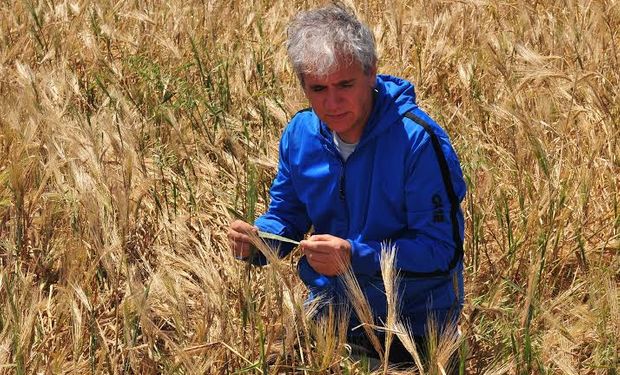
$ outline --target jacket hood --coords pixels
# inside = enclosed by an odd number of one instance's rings
[[[408,81],[400,78],[388,75],[377,75],[377,89],[383,101],[384,107],[387,100],[391,105],[397,107],[401,112],[401,116],[417,107],[414,85]]]
[[[386,130],[407,113],[417,108],[415,90],[413,84],[403,79],[389,75],[377,74],[373,109],[360,140],[360,145],[365,142]],[[327,125],[320,121],[321,132],[324,136],[330,133]]]

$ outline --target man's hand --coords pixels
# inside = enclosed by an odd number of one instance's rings
[[[330,235],[322,234],[324,235],[313,235],[307,240],[300,241],[300,246],[310,265],[316,272],[326,276],[334,276],[343,273],[350,264],[351,252],[351,245],[348,241],[341,238]]]
[[[248,258],[251,254],[251,242],[248,233],[257,233],[258,229],[255,227],[241,220],[236,220],[230,224],[227,237],[228,235],[229,242],[233,255],[238,258]]]

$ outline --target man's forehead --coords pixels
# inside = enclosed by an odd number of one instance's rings
[[[321,84],[319,85],[335,84],[348,81],[354,80],[358,78],[364,72],[358,64],[350,64],[338,67],[331,72],[326,74],[318,75],[310,73],[305,73],[303,77],[305,82],[312,85]]]

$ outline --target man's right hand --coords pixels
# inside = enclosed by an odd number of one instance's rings
[[[245,259],[251,255],[251,242],[248,233],[257,233],[259,229],[241,220],[236,220],[231,223],[228,232],[228,236],[229,242],[232,252],[235,257]]]

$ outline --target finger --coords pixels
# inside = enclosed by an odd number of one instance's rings
[[[229,226],[235,230],[238,230],[244,227],[249,224],[241,220],[234,220]]]
[[[241,220],[235,220],[235,221],[231,223],[230,228],[234,231],[242,233],[257,233],[259,229],[255,226],[251,225],[248,223]]]
[[[330,251],[322,252],[324,251],[309,251],[305,254],[310,258],[318,262],[329,264],[333,264],[334,265],[338,263],[343,262],[342,252],[333,250],[335,249],[330,249]]]
[[[309,237],[309,241],[313,241],[320,242],[329,241],[335,238],[334,237],[334,236],[327,234],[319,234],[317,235],[313,235]]]
[[[250,248],[252,243],[250,237],[242,233],[231,231],[230,230],[227,236],[229,241],[230,248],[235,256],[249,256],[250,252]]]
[[[227,233],[227,237],[231,240],[237,240],[248,239],[248,238],[243,230],[231,225]]]
[[[251,240],[249,236],[245,234],[238,232],[229,232],[228,235],[229,240],[235,242],[247,243],[251,243]]]
[[[325,267],[326,266],[331,266],[332,264],[332,262],[325,260],[321,260],[323,259],[315,258],[317,259],[312,259],[312,264],[319,266]]]
[[[243,233],[245,233],[249,235],[258,235],[258,233],[259,229],[257,227],[253,226],[249,226],[244,228]]]
[[[312,261],[308,261],[309,265],[317,272],[325,275],[329,273],[330,273],[331,265],[327,263],[316,262]]]
[[[324,257],[321,253],[319,253],[312,251],[305,251],[304,254],[309,262],[313,263],[318,262],[323,263],[325,262]]]
[[[310,253],[315,252],[316,245],[307,240],[301,240],[299,245],[301,249],[303,254],[307,255]]]
[[[317,254],[321,254],[327,256],[332,255],[335,251],[336,253],[337,249],[333,247],[329,246],[316,246],[318,247],[313,247],[308,250],[310,251]]]
[[[314,262],[324,264],[331,264],[335,262],[336,261],[334,258],[333,254],[316,252],[309,252],[306,256],[311,260]]]
[[[320,242],[304,240],[300,242],[301,247],[304,252],[314,252],[327,254],[333,251],[332,245],[331,247],[328,243],[324,242]]]

